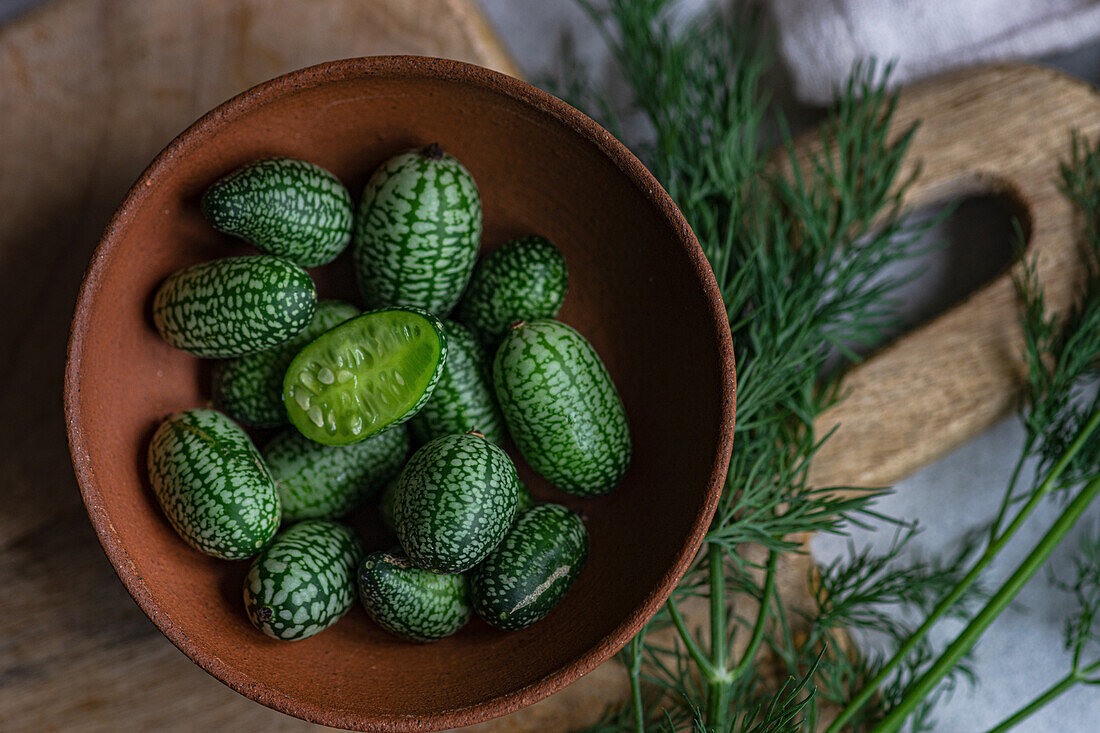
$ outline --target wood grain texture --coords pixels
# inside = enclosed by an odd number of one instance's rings
[[[902,177],[920,165],[920,175],[907,197],[908,208],[917,209],[972,195],[991,194],[1006,196],[1028,233],[1027,256],[1036,258],[1038,273],[1045,286],[1049,307],[1060,312],[1070,303],[1081,273],[1078,240],[1082,226],[1072,206],[1058,191],[1059,165],[1068,156],[1071,131],[1076,129],[1093,139],[1100,131],[1100,96],[1086,83],[1045,67],[1006,65],[954,73],[904,90],[894,120],[898,132],[921,120]],[[1024,374],[1022,333],[1018,323],[1018,306],[1010,269],[972,294],[966,301],[883,349],[850,373],[846,384],[851,396],[817,421],[818,435],[840,426],[818,455],[810,479],[817,485],[881,486],[890,484],[974,437],[1013,410]]]
[[[298,730],[311,727],[242,698],[197,668],[165,640],[132,603],[99,549],[85,515],[69,465],[58,394],[66,333],[76,288],[98,234],[128,186],[158,149],[199,114],[244,88],[285,71],[331,58],[393,52],[449,56],[515,73],[514,66],[470,0],[317,0],[308,4],[285,0],[174,3],[167,1],[57,0],[0,31],[0,282],[1,409],[8,418],[0,424],[6,509],[0,515],[0,717],[0,730]],[[817,482],[875,484],[893,480],[974,435],[1011,407],[1019,375],[1011,288],[1003,279],[985,288],[960,308],[886,349],[852,374],[850,400],[822,419],[821,428],[840,422],[843,426],[818,461]],[[913,147],[925,171],[911,198],[918,205],[978,191],[1006,191],[1027,208],[1035,251],[1055,302],[1065,302],[1072,281],[1075,223],[1052,183],[1071,125],[1095,132],[1100,123],[1095,96],[1083,85],[1045,70],[1006,67],[935,82],[906,93],[898,120],[925,119]],[[564,731],[591,721],[627,691],[621,668],[611,662],[556,696],[514,715],[474,727],[482,731]],[[804,562],[783,572],[783,583],[793,597],[803,589],[809,568]]]
[[[4,507],[0,518],[0,718],[0,730],[301,730],[311,726],[244,699],[199,669],[173,647],[141,613],[120,584],[91,532],[69,464],[59,395],[68,326],[79,281],[100,233],[132,181],[167,142],[205,111],[242,90],[286,71],[331,59],[385,53],[408,53],[454,57],[514,74],[516,69],[472,0],[252,0],[176,2],[166,0],[56,0],[0,29],[0,264],[0,371],[0,404],[11,418],[0,423]]]

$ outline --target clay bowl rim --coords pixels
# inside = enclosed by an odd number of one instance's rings
[[[513,712],[546,697],[583,676],[618,652],[665,602],[696,555],[716,509],[726,474],[733,440],[736,395],[734,354],[726,311],[709,263],[686,220],[662,186],[628,149],[593,120],[561,100],[518,79],[478,66],[453,60],[418,56],[374,56],[331,61],[296,70],[252,87],[214,108],[173,139],[153,160],[130,189],[109,222],[93,254],[80,289],[70,331],[64,389],[64,405],[70,453],[85,505],[102,547],[131,597],[167,638],[201,668],[237,692],[278,711],[319,724],[349,729],[424,730],[462,727]],[[710,305],[710,319],[721,365],[719,442],[708,482],[704,509],[696,518],[673,567],[630,614],[609,635],[578,658],[535,683],[487,701],[457,709],[420,716],[367,716],[306,703],[253,679],[224,662],[185,635],[164,612],[131,563],[101,502],[102,492],[85,441],[80,396],[84,335],[92,316],[91,302],[101,289],[100,275],[111,265],[115,241],[130,224],[152,190],[170,171],[173,160],[197,148],[221,125],[237,120],[256,106],[266,104],[301,88],[346,80],[373,77],[426,78],[481,87],[554,119],[597,147],[670,224]]]

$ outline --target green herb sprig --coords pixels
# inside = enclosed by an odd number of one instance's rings
[[[1054,581],[1056,586],[1076,596],[1077,606],[1075,613],[1066,620],[1065,637],[1065,648],[1072,653],[1071,668],[1068,673],[1000,723],[991,729],[991,733],[998,733],[1009,730],[1074,687],[1081,684],[1100,685],[1100,653],[1096,653],[1100,640],[1100,553],[1100,531],[1095,531],[1082,539],[1076,561],[1076,579],[1071,583]],[[1092,652],[1092,659],[1086,659],[1086,652]]]
[[[1080,306],[1062,320],[1048,313],[1032,268],[1019,281],[1030,371],[1023,415],[1029,437],[997,521],[950,557],[903,563],[900,558],[915,532],[873,510],[880,491],[812,486],[808,478],[813,458],[829,436],[814,435],[814,420],[843,396],[843,364],[858,360],[857,347],[877,344],[899,323],[895,291],[901,281],[882,273],[918,252],[930,221],[915,225],[905,216],[904,197],[913,177],[904,178],[902,164],[915,128],[893,131],[896,96],[885,89],[889,69],[859,66],[821,127],[818,151],[800,159],[762,83],[773,62],[758,16],[740,7],[683,21],[671,0],[612,0],[601,9],[579,0],[600,28],[633,95],[632,119],[644,118],[644,133],[629,141],[682,209],[710,262],[728,311],[739,371],[736,435],[726,485],[703,549],[665,607],[628,646],[624,655],[631,686],[631,702],[593,730],[817,731],[861,730],[930,729],[936,703],[971,674],[966,661],[975,640],[1046,558],[1091,499],[1100,452],[1098,404],[1078,398],[1084,380],[1094,375],[1100,339],[1100,280],[1093,265]],[[807,533],[844,531],[850,523],[894,526],[898,538],[883,556],[858,550],[817,572],[810,608],[799,607],[777,589],[776,577],[785,560],[803,551]],[[1009,581],[993,589],[982,588],[983,572],[1035,508],[1053,492],[1074,494],[1060,518]],[[1066,193],[1090,214],[1100,212],[1100,159],[1079,140],[1064,173]],[[624,136],[620,118],[599,91],[574,82],[570,97]],[[928,631],[947,617],[968,623],[958,639],[942,651],[931,644]],[[683,613],[687,603],[706,603],[705,628],[694,628]],[[869,652],[848,641],[848,631],[882,640]],[[1029,457],[1038,465],[1025,490],[1016,490]],[[777,141],[786,156],[781,166],[769,157]],[[909,608],[907,624],[886,608]],[[1100,227],[1090,219],[1090,238]]]

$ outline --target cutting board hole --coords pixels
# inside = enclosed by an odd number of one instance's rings
[[[879,343],[856,347],[857,353],[866,356],[954,307],[1005,272],[1016,261],[1019,238],[1018,226],[1027,242],[1030,234],[1030,223],[1026,209],[1016,197],[1007,193],[977,195],[916,210],[909,220],[915,224],[946,216],[929,230],[918,246],[926,251],[915,257],[886,269],[882,277],[900,277],[908,280],[895,291],[900,303],[901,323]]]
[[[953,307],[1006,271],[1016,259],[1019,237],[1017,221],[1027,242],[1029,222],[1017,200],[1007,195],[990,194],[966,198],[956,202],[944,221],[930,231],[923,243],[932,249],[900,265],[899,272],[914,278],[898,290],[904,316],[903,331],[911,330]],[[952,204],[918,210],[911,216],[914,222],[927,221],[944,213]]]

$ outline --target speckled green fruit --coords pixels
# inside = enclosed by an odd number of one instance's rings
[[[481,204],[473,178],[462,164],[433,144],[423,149],[404,152],[385,162],[368,181],[359,206],[354,239],[354,255],[360,290],[369,306],[402,305],[418,307],[443,316],[454,307],[467,284],[479,250],[482,222]]]
[[[369,616],[386,630],[404,639],[420,642],[430,642],[452,635],[466,624],[471,615],[469,584],[466,574],[436,573],[416,567],[408,557],[397,553],[374,552],[367,555],[358,569],[359,597]]]
[[[394,479],[384,488],[379,498],[378,509],[383,525],[391,531],[396,530],[393,515],[393,510],[398,480]],[[526,484],[521,480],[517,479],[517,500],[515,518],[516,520],[529,509],[536,505],[534,498]]]
[[[347,514],[363,501],[377,494],[387,483],[398,475],[405,461],[410,442],[407,429],[401,424],[358,443],[346,446],[325,446],[310,440],[293,428],[286,429],[264,447],[263,455],[280,494],[283,523],[289,523],[304,519],[335,519]]]
[[[461,573],[479,563],[501,540],[514,519],[518,493],[518,480],[512,460],[499,447],[479,435],[459,435],[442,436],[420,448],[402,471],[396,491],[393,510],[396,534],[405,552],[418,566],[437,572]]]
[[[544,618],[561,600],[577,578],[587,559],[589,542],[586,528],[578,516],[563,506],[552,504],[541,504],[524,513],[509,531],[500,544],[471,575],[474,609],[485,621],[499,629],[512,630],[524,628]]]
[[[295,355],[307,344],[328,330],[359,314],[359,310],[353,305],[341,301],[327,300],[318,302],[314,316],[304,330],[284,343],[265,351],[219,362],[214,372],[213,393],[215,404],[238,421],[253,427],[275,427],[288,423],[288,418],[282,397],[284,375]]]
[[[300,640],[310,637],[331,626],[346,613],[354,601],[356,568],[364,554],[362,543],[350,529],[344,525],[322,520],[305,520],[282,531],[253,563],[244,581],[243,594],[247,614],[253,625],[268,636],[284,640]]]
[[[457,312],[457,319],[467,325],[483,343],[494,349],[515,321],[557,317],[565,297],[568,283],[568,274],[564,257],[558,248],[545,238],[533,235],[513,239],[482,259],[476,266]]]
[[[254,162],[237,169],[214,183],[204,193],[201,204],[206,219],[217,230],[239,237],[266,253],[285,257],[304,267],[316,267],[333,261],[350,243],[353,223],[351,195],[340,180],[328,170],[309,162],[290,158],[272,158]]]
[[[442,373],[447,357],[447,346],[441,322],[433,316],[419,309],[394,307],[369,312],[333,328],[303,348],[288,367],[284,380],[283,399],[290,420],[306,437],[325,445],[346,445],[364,440],[392,425],[404,422],[417,413],[430,397]]]
[[[506,437],[503,418],[497,405],[490,377],[487,372],[485,352],[466,327],[453,321],[444,320],[443,325],[447,341],[447,362],[430,398],[416,416],[411,419],[410,426],[417,441],[424,443],[444,435],[476,430],[495,443],[502,444]]]
[[[253,557],[271,540],[278,528],[280,515],[279,497],[272,477],[248,435],[223,413],[208,409],[195,409],[174,414],[161,423],[150,442],[147,461],[149,478],[155,495],[171,525],[188,544],[209,555],[230,560]]]
[[[517,485],[518,489],[517,494],[517,498],[516,519],[535,505],[535,501],[528,487],[522,480],[518,480]]]
[[[263,351],[289,340],[308,326],[316,307],[316,292],[313,281],[305,270],[287,259],[266,255],[225,258],[196,265],[172,274],[158,289],[153,301],[153,319],[159,333],[172,346],[203,358],[230,358]]]
[[[609,493],[617,487],[628,467],[631,455],[631,441],[623,403],[604,365],[591,345],[574,329],[558,321],[537,320],[520,324],[510,330],[497,352],[493,372],[495,389],[508,429],[521,453],[535,471],[561,489],[574,495],[590,497]]]
[[[378,508],[379,516],[384,526],[392,532],[395,532],[394,511],[394,501],[400,474],[398,478],[394,479],[385,486],[379,497]]]

